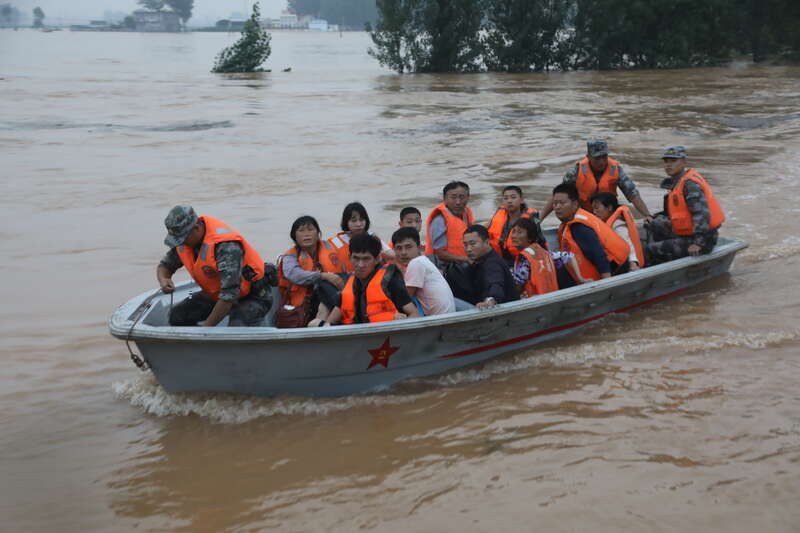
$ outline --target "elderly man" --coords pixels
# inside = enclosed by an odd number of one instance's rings
[[[518,300],[519,296],[510,271],[504,260],[492,247],[488,230],[484,226],[476,224],[468,227],[463,234],[463,243],[466,254],[471,263],[471,275],[475,298],[470,302],[480,309],[490,308],[497,304]]]
[[[176,289],[171,278],[180,267],[184,267],[203,291],[192,293],[189,297],[172,308],[169,319],[172,326],[216,326],[226,315],[230,314],[229,326],[258,326],[269,310],[271,303],[270,287],[265,278],[265,266],[259,255],[240,234],[221,221],[208,216],[198,216],[190,205],[178,205],[171,209],[164,222],[168,232],[164,242],[170,249],[157,266],[157,278],[163,293],[172,293]]]
[[[617,188],[621,189],[625,196],[648,221],[653,217],[641,197],[634,183],[617,160],[609,157],[607,141],[600,139],[595,139],[587,142],[587,155],[568,172],[563,179],[563,183],[574,183],[578,190],[580,207],[587,211],[591,211],[591,197],[598,192],[608,192],[618,196]],[[552,197],[542,210],[541,221],[553,210]]]
[[[435,255],[441,265],[466,262],[467,258],[463,246],[462,237],[465,229],[474,222],[474,217],[471,209],[468,205],[470,192],[468,184],[458,181],[452,181],[443,188],[443,202],[437,205],[428,216],[426,227],[427,242],[425,251],[426,255]]]
[[[673,146],[666,149],[662,157],[667,178],[662,181],[660,187],[669,191],[664,198],[664,211],[660,213],[650,222],[645,225],[648,235],[645,253],[649,264],[657,264],[687,256],[709,253],[714,247],[718,238],[718,229],[725,220],[724,213],[705,179],[695,170],[686,167],[687,152],[683,146]]]

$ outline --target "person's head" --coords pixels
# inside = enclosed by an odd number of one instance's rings
[[[570,221],[574,217],[575,213],[579,207],[579,198],[578,191],[574,183],[562,183],[553,188],[553,209],[558,219],[564,222]]]
[[[665,151],[662,156],[665,171],[668,176],[675,177],[682,173],[686,165],[687,152],[682,145],[668,147]]]
[[[413,227],[402,227],[393,233],[391,239],[393,244],[396,257],[398,261],[401,265],[405,266],[413,259],[420,255],[420,241],[419,232]]]
[[[502,192],[502,199],[503,205],[509,212],[514,213],[519,212],[524,202],[522,190],[517,186],[511,185],[505,187]]]
[[[514,247],[521,250],[529,246],[534,243],[544,246],[546,242],[539,225],[533,220],[529,218],[520,218],[511,226],[511,240]]]
[[[593,214],[605,222],[618,208],[619,206],[616,195],[608,192],[597,192],[591,198],[591,202]]]
[[[422,219],[420,211],[414,207],[405,207],[400,212],[399,227],[408,227],[415,228],[417,232],[421,231],[422,223]]]
[[[450,181],[443,189],[443,201],[448,209],[456,216],[458,217],[462,216],[469,200],[469,187],[466,183],[459,181]]]
[[[353,202],[346,205],[343,211],[341,223],[341,229],[345,232],[349,232],[351,236],[361,233],[368,233],[370,225],[370,219],[364,206],[359,202]]]
[[[608,164],[608,146],[606,141],[602,139],[595,139],[587,142],[587,154],[592,170],[597,174],[602,174],[605,170]]]
[[[463,242],[466,255],[472,262],[479,259],[492,250],[489,240],[489,234],[487,228],[478,224],[470,225],[464,232],[463,237]]]
[[[314,217],[305,215],[295,220],[291,227],[290,233],[290,237],[298,247],[305,249],[315,249],[320,239],[320,228],[318,223]]]
[[[205,229],[204,224],[200,221],[193,208],[187,204],[180,204],[172,208],[169,212],[164,222],[168,233],[164,241],[165,246],[172,248],[182,245],[192,247],[196,247],[203,240],[205,233]]]
[[[381,262],[379,258],[382,250],[382,245],[380,239],[376,236],[365,233],[360,233],[352,236],[349,245],[350,260],[355,274],[358,278],[363,280],[369,276]]]

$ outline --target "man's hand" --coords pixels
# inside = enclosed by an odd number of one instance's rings
[[[167,278],[168,279],[163,279],[159,280],[161,291],[166,294],[174,293],[175,289],[175,285],[171,279]]]
[[[476,304],[476,308],[481,309],[487,309],[495,306],[496,304],[496,300],[492,297],[487,297],[485,300]]]
[[[699,255],[701,248],[699,245],[695,244],[691,244],[688,248],[688,254],[691,256],[695,256]]]
[[[397,313],[394,314],[394,319],[396,320],[400,320],[408,318],[408,317],[406,314],[397,312],[399,313]]]
[[[629,265],[629,270],[632,271],[636,271],[640,269],[641,269],[641,267],[638,262],[634,261],[631,261]]]
[[[646,216],[644,219],[644,224],[649,224],[653,222],[653,217],[651,216]]]
[[[340,290],[344,288],[344,281],[341,277],[334,273],[324,272],[321,275],[321,279],[326,281],[330,283]]]

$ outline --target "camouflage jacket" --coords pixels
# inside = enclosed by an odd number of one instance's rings
[[[623,166],[619,164],[619,177],[618,186],[625,196],[628,201],[632,202],[634,198],[641,196],[633,181],[626,173]],[[579,163],[576,163],[575,166],[566,173],[563,179],[563,183],[576,183],[579,171]]]
[[[219,299],[226,301],[235,301],[239,299],[240,282],[244,252],[242,246],[237,242],[222,242],[215,246],[214,252],[220,277],[220,290]],[[158,264],[173,273],[183,266],[182,262],[175,248],[171,248],[164,256]]]
[[[696,182],[689,180],[684,187],[684,196],[686,203],[688,209],[692,215],[692,220],[695,233],[691,237],[692,243],[704,248],[711,238],[717,234],[717,230],[710,230],[710,211],[706,197],[701,187]],[[668,177],[663,180],[660,185],[661,188],[671,191],[676,187],[681,178],[689,169],[685,169],[678,178]],[[668,214],[668,195],[664,196],[664,212]]]

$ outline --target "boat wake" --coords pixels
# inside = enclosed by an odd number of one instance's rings
[[[800,340],[800,330],[759,333],[732,332],[727,334],[698,336],[684,336],[668,335],[668,331],[674,332],[674,327],[657,325],[646,320],[642,325],[649,333],[649,340],[643,337],[635,340],[613,340],[567,346],[537,348],[499,359],[492,360],[476,368],[454,371],[432,378],[420,378],[407,381],[395,388],[393,393],[382,392],[338,398],[261,397],[223,393],[168,393],[158,383],[152,374],[141,374],[130,380],[113,383],[112,388],[116,396],[149,414],[161,417],[197,415],[214,423],[231,424],[243,424],[260,418],[279,416],[318,416],[358,408],[407,404],[440,392],[442,387],[452,387],[487,380],[494,376],[518,372],[533,368],[574,366],[596,361],[613,361],[635,356],[683,353],[689,355],[709,352],[736,347],[745,347],[755,350]],[[638,332],[630,332],[635,339]]]
[[[116,396],[141,409],[146,413],[160,417],[193,415],[205,418],[215,423],[230,424],[243,424],[259,418],[278,416],[318,416],[360,407],[370,407],[410,403],[422,397],[425,393],[409,395],[392,395],[383,393],[339,398],[312,398],[284,397],[274,398],[222,393],[169,393],[157,382],[152,374],[140,374],[134,379],[113,383],[112,388]]]

